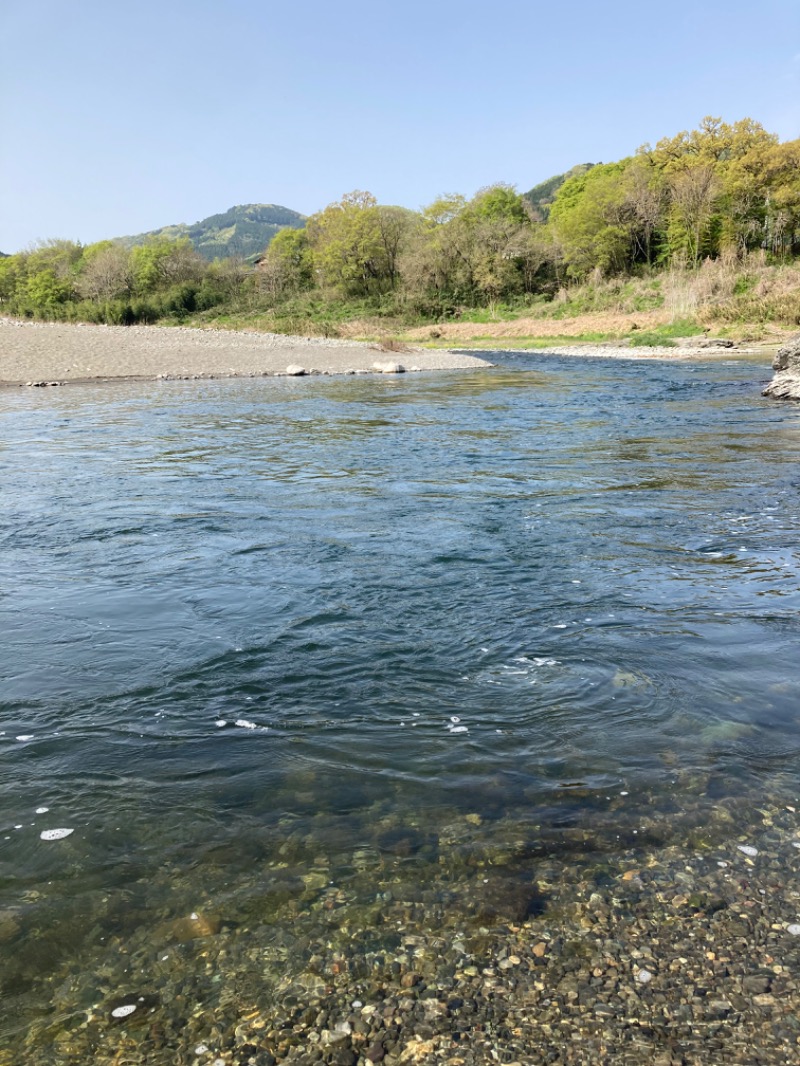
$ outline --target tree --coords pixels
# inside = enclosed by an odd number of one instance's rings
[[[298,292],[313,287],[313,266],[310,246],[306,229],[284,228],[277,233],[268,246],[265,254],[259,265],[259,281],[274,296],[278,297]]]
[[[174,240],[163,238],[155,238],[142,245],[131,248],[130,261],[134,289],[137,295],[146,295],[173,285],[201,280],[205,269],[204,261],[195,250],[189,238],[181,238]]]
[[[96,301],[106,301],[130,296],[133,286],[133,274],[131,269],[130,254],[122,245],[109,241],[104,241],[90,246],[85,249],[76,284],[77,291],[84,297]]]
[[[388,274],[384,244],[382,240],[377,202],[371,193],[355,190],[310,218],[306,227],[312,255],[313,269],[320,284],[336,289],[346,295],[365,296],[383,291],[387,288]]]
[[[420,224],[419,216],[407,209],[401,207],[377,205],[378,226],[383,253],[385,273],[391,288],[395,289],[398,283],[400,258],[409,240]]]
[[[624,188],[624,199],[623,210],[627,211],[632,223],[631,233],[634,244],[633,259],[643,258],[648,266],[652,264],[654,236],[664,224],[666,193],[663,177],[641,154],[634,158],[626,169],[623,180]]]
[[[710,243],[712,223],[718,198],[721,192],[721,184],[712,166],[704,163],[697,163],[671,174],[669,186],[671,205],[669,235],[670,248],[673,254],[683,252],[693,266],[697,266],[702,253],[712,253],[719,250]]]
[[[620,272],[630,265],[634,228],[628,207],[623,179],[631,160],[624,160],[613,164],[598,164],[584,174],[570,178],[560,188],[550,211],[550,222],[561,245],[568,275],[578,278],[584,277],[596,268],[605,274]]]

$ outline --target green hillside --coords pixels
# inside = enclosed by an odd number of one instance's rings
[[[301,228],[306,224],[304,216],[288,208],[270,204],[237,205],[222,213],[213,215],[191,225],[178,224],[145,233],[119,238],[126,247],[138,246],[155,237],[174,239],[188,237],[199,254],[209,261],[219,258],[231,257],[250,258],[262,253],[276,233],[284,227]]]
[[[559,189],[568,178],[585,174],[596,164],[588,163],[576,165],[567,172],[550,178],[523,194],[523,198],[529,202],[535,210],[538,220],[544,222],[548,220],[551,206]]]

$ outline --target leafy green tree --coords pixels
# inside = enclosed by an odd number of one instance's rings
[[[136,246],[130,251],[130,266],[134,290],[137,295],[147,295],[174,285],[200,280],[205,268],[204,261],[195,251],[189,238],[180,238],[174,241],[164,238],[156,238],[142,245]]]
[[[614,164],[598,164],[586,173],[569,178],[559,190],[550,212],[550,222],[560,242],[568,275],[577,278],[583,278],[596,268],[605,275],[620,272],[630,265],[634,230],[628,206],[623,178],[630,163],[629,159]]]
[[[25,295],[32,309],[37,316],[46,317],[56,314],[62,305],[66,304],[73,294],[73,290],[68,280],[59,277],[53,269],[48,266],[28,275],[25,286]]]
[[[381,231],[377,202],[371,193],[356,190],[309,219],[306,226],[315,276],[323,287],[333,288],[344,294],[366,296],[384,291],[388,286],[389,273]]]
[[[312,256],[306,229],[284,228],[277,233],[268,246],[265,254],[259,265],[259,277],[264,287],[275,296],[289,295],[311,288],[314,280]]]

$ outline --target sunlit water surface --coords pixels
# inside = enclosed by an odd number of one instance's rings
[[[492,370],[386,378],[148,383],[0,392],[0,626],[2,634],[0,773],[0,984],[9,1010],[0,1029],[10,1039],[47,1008],[48,982],[71,967],[96,968],[110,939],[187,913],[199,897],[239,922],[277,869],[308,895],[326,884],[359,886],[374,854],[407,865],[423,885],[442,867],[441,834],[465,825],[458,847],[463,866],[495,836],[527,841],[527,854],[557,860],[562,850],[608,850],[641,834],[668,845],[703,824],[708,806],[729,795],[797,794],[800,765],[800,549],[800,407],[763,400],[764,363],[638,364],[498,354]],[[72,829],[62,840],[42,840],[43,830]]]

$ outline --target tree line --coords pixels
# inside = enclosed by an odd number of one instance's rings
[[[463,308],[546,299],[571,282],[678,267],[694,270],[705,260],[727,254],[743,257],[756,250],[776,262],[800,256],[800,140],[783,142],[750,118],[731,124],[707,117],[698,128],[644,147],[621,161],[581,168],[558,188],[547,216],[509,185],[496,184],[472,196],[444,195],[420,211],[379,204],[369,192],[355,191],[310,217],[304,228],[279,230],[254,270],[230,260],[205,263],[186,240],[159,239],[129,250],[109,241],[84,247],[69,241],[53,241],[0,261],[0,306],[6,313],[93,321],[130,322],[177,318],[242,302],[267,309],[312,297],[341,302],[359,300],[432,318]]]
[[[364,296],[396,291],[421,311],[435,313],[454,304],[479,306],[526,295],[552,292],[566,282],[669,266],[696,268],[702,260],[729,252],[743,256],[757,248],[779,261],[800,254],[800,140],[784,143],[749,118],[731,125],[709,117],[695,130],[662,140],[619,162],[594,166],[566,180],[557,191],[547,218],[510,186],[500,184],[482,190],[469,201],[460,196],[442,197],[418,213],[380,205],[367,193],[354,192],[309,219],[305,229],[280,231],[269,247],[261,266],[265,283],[276,298],[307,289],[331,290],[345,296]]]
[[[103,241],[85,246],[70,240],[47,240],[27,251],[0,259],[0,312],[14,316],[114,324],[153,323],[162,319],[183,319],[196,312],[228,303],[241,293],[248,273],[243,263],[232,260],[206,261],[197,253],[188,237],[172,240],[160,237],[129,249],[119,242]]]

